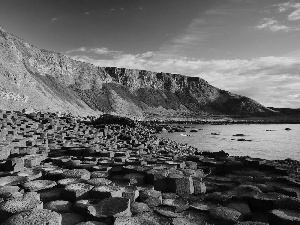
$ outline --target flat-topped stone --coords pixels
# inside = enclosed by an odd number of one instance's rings
[[[58,186],[63,187],[64,187],[70,184],[83,183],[86,181],[84,179],[76,178],[65,178],[57,181]]]
[[[47,180],[37,180],[28,182],[22,184],[22,186],[25,190],[32,191],[37,191],[45,189],[49,189],[55,187],[57,185],[55,181]]]
[[[42,224],[57,225],[61,225],[62,223],[62,217],[59,213],[55,212],[45,209],[35,209],[37,210],[25,211],[27,212],[22,212],[11,217],[3,224],[6,225],[27,225]]]
[[[2,186],[4,187],[0,187],[0,198],[9,198],[14,197],[12,198],[16,197],[20,196],[20,197],[24,195],[19,191],[21,191],[20,187],[16,186]]]
[[[99,199],[103,199],[111,197],[122,197],[123,190],[124,189],[118,186],[113,186],[109,185],[107,186],[98,186],[94,188],[90,191],[90,196],[93,198]]]
[[[47,209],[61,213],[72,212],[73,208],[73,203],[72,203],[68,201],[61,200],[57,200],[55,201],[51,201],[44,204],[44,209]]]
[[[63,192],[63,196],[62,197],[66,200],[73,202],[77,201],[78,200],[86,198],[89,196],[89,192],[94,186],[88,184],[82,183],[77,183],[73,184],[70,184],[65,187]]]
[[[104,218],[112,217],[114,218],[127,216],[131,216],[130,205],[130,200],[126,198],[114,197],[110,197],[112,198],[107,198],[99,202],[98,204],[90,206],[87,208],[90,215],[94,217],[99,219]]]
[[[88,180],[87,179],[86,183],[92,185],[96,187],[97,186],[104,186],[108,185],[112,183],[112,181],[105,178],[93,178]]]
[[[140,191],[140,200],[145,203],[148,204],[149,207],[154,207],[159,205],[162,204],[162,196],[161,192],[154,190],[142,190],[144,191]]]
[[[68,170],[63,172],[62,175],[63,178],[78,178],[87,180],[90,179],[91,174],[90,173],[88,170],[84,169],[71,169],[73,170]]]
[[[75,225],[77,224],[85,221],[85,219],[81,214],[75,213],[61,213],[62,219],[62,225]]]
[[[43,207],[43,203],[40,199],[38,194],[34,192],[24,193],[23,197],[13,199],[9,199],[0,203],[0,212],[1,218],[7,218],[12,215],[18,213],[34,209],[42,209]]]
[[[210,215],[215,219],[219,220],[223,220],[233,222],[237,222],[242,220],[242,214],[239,212],[233,209],[225,207],[216,207],[209,210]]]
[[[16,176],[6,176],[4,177],[0,177],[0,187],[3,186],[10,185],[8,186],[14,185],[18,185],[20,184],[28,181],[28,178],[24,177]]]

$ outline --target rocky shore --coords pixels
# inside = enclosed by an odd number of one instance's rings
[[[115,120],[100,119],[90,122],[70,116],[60,116],[48,113],[38,113],[24,114],[20,112],[0,111],[0,212],[1,224],[55,224],[71,225],[75,224],[122,225],[154,225],[241,224],[300,225],[300,163],[292,160],[271,161],[247,157],[232,157],[224,152],[203,152],[199,149],[160,138],[154,135],[161,128],[153,124],[134,123],[124,119]]]

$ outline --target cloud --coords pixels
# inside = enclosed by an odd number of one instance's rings
[[[66,50],[66,54],[70,54],[76,52],[85,52],[88,50],[84,47],[79,47],[81,48],[74,49],[67,51]]]
[[[122,52],[121,51],[117,51],[109,50],[109,49],[104,47],[100,48],[96,48],[88,49],[85,47],[79,47],[81,48],[73,49],[65,52],[69,55],[75,53],[93,53],[99,55],[110,55],[108,54],[115,55],[122,54]]]
[[[291,21],[295,21],[300,20],[300,3],[297,3],[293,1],[289,1],[289,2],[282,3],[273,5],[273,6],[277,7],[278,12],[282,13],[284,12],[291,11],[293,12],[289,12],[287,19]]]
[[[171,58],[162,60],[158,60],[160,54],[152,52],[148,52],[140,54],[115,54],[109,59],[104,59],[100,57],[94,58],[84,55],[78,55],[72,56],[73,59],[93,64],[102,67],[111,67],[130,68],[160,72],[168,72],[177,74],[181,74],[189,76],[200,77],[206,80],[216,87],[230,91],[234,93],[244,95],[250,97],[267,106],[300,108],[300,100],[299,96],[300,84],[300,76],[299,72],[300,64],[300,58],[286,57],[262,57],[249,60],[236,59],[234,60],[205,60],[184,58],[176,59]]]
[[[288,20],[293,21],[300,20],[300,6],[299,9],[298,9],[294,11],[289,15],[288,16]]]
[[[51,20],[52,24],[53,22],[57,22],[58,20],[58,18],[52,18]]]
[[[84,15],[90,15],[90,12],[86,11],[85,13],[84,11]]]
[[[273,32],[284,31],[288,31],[293,30],[292,28],[285,25],[279,23],[279,21],[274,19],[275,18],[264,18],[260,23],[260,24],[254,27],[255,29],[262,30],[269,30]]]

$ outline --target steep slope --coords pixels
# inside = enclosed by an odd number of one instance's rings
[[[207,114],[246,115],[268,115],[273,111],[248,98],[233,94],[223,90],[213,87],[204,80],[196,77],[189,77],[177,74],[161,73],[139,70],[120,68],[105,68],[97,67],[87,63],[76,61],[58,53],[39,49],[27,43],[23,40],[7,32],[0,28],[0,108],[11,109],[20,109],[24,108],[45,111],[63,111],[81,115],[86,114],[113,113],[121,115],[136,117],[171,117],[202,116]]]

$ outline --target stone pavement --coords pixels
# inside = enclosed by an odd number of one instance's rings
[[[231,157],[224,152],[205,152],[170,140],[160,139],[154,135],[159,127],[152,126],[116,124],[92,126],[71,116],[60,116],[49,113],[33,113],[28,115],[20,112],[0,111],[0,216],[2,224],[62,224],[66,225],[77,224],[116,224],[120,225],[137,224],[191,225],[198,224],[290,224],[295,225],[300,224],[300,189],[299,162],[289,160],[281,161],[270,161],[245,157]]]

